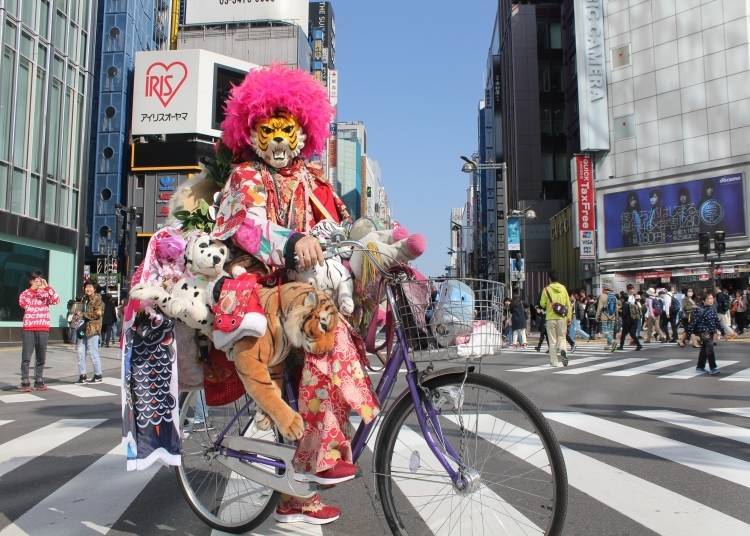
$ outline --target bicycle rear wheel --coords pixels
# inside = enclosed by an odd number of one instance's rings
[[[279,499],[279,493],[249,480],[227,468],[216,459],[218,454],[212,444],[234,416],[242,410],[248,399],[244,396],[235,402],[224,406],[206,406],[203,391],[193,391],[180,396],[180,414],[182,433],[182,465],[175,468],[181,490],[192,509],[200,519],[213,528],[232,533],[242,533],[253,529],[262,523],[273,511]],[[253,404],[244,411],[227,432],[227,436],[242,436],[277,442],[279,438],[274,430],[259,430],[254,423],[255,408]]]
[[[543,415],[523,394],[504,382],[482,374],[452,373],[426,380],[422,386],[423,397],[428,398],[438,413],[437,420],[446,442],[437,446],[445,453],[453,451],[455,456],[445,455],[452,467],[462,475],[462,486],[456,486],[430,449],[422,434],[412,400],[408,394],[400,399],[386,417],[379,432],[375,452],[376,486],[392,533],[402,535],[453,534],[524,535],[561,533],[567,506],[567,477],[560,447]],[[432,437],[441,437],[432,423],[427,425]]]

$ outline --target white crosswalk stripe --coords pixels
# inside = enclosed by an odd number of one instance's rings
[[[43,401],[44,399],[38,396],[28,393],[17,393],[19,394],[0,395],[0,402],[7,403],[35,402]]]
[[[118,444],[86,469],[37,504],[0,532],[0,536],[54,534],[82,534],[94,531],[105,534],[149,482],[159,469],[158,464],[140,472],[128,472],[124,471],[125,461],[122,446]]]
[[[678,426],[696,431],[729,439],[735,441],[750,444],[750,430],[737,426],[731,425],[708,419],[666,410],[636,411],[634,410],[627,413],[661,421],[676,426]]]
[[[612,361],[608,361],[580,368],[568,369],[555,372],[558,374],[577,375],[604,369],[620,367],[632,363],[646,360],[646,358],[626,358]]]
[[[731,375],[727,377],[721,379],[720,381],[741,382],[750,382],[750,368],[748,368]]]
[[[86,432],[105,421],[102,419],[63,419],[6,442],[0,445],[0,477],[19,467],[38,456],[40,456]]]
[[[122,385],[122,380],[119,378],[102,377],[102,383],[108,385],[120,388]]]
[[[9,424],[13,422],[12,420],[0,420],[0,426],[7,424]]]
[[[111,396],[117,396],[113,393],[93,388],[88,386],[74,385],[48,385],[49,389],[58,391],[81,398],[87,398]]]
[[[545,370],[549,370],[550,368],[549,364],[543,364],[545,365],[526,367],[514,369],[509,369],[509,372],[533,372]],[[570,359],[568,367],[590,362],[605,359],[604,355],[603,357],[596,356],[594,357],[588,357],[577,359]]]
[[[711,411],[716,411],[738,416],[750,418],[750,407],[744,407],[742,408],[712,408]]]
[[[710,533],[715,534],[750,534],[750,525],[696,501],[602,462],[592,457],[563,446],[562,448],[567,468],[569,484],[653,531],[663,535],[677,535]],[[542,446],[538,439],[522,429],[489,415],[479,415],[479,436],[503,448],[503,444],[513,445],[514,455],[527,458],[533,466]],[[503,442],[499,442],[490,430],[503,430]],[[514,428],[511,439],[506,436],[507,426]]]
[[[640,366],[624,370],[616,371],[604,374],[606,376],[615,376],[628,377],[670,367],[679,364],[689,361],[688,359],[669,359],[652,363],[648,363]]]
[[[748,462],[648,432],[590,415],[574,412],[544,412],[547,418],[585,432],[674,462],[735,483],[750,488],[750,471],[748,471]]]
[[[706,374],[703,372],[697,371],[695,367],[690,367],[665,375],[659,376],[659,378],[674,379],[689,379]],[[735,364],[739,361],[733,360],[728,361],[722,360],[719,364],[724,367]]]

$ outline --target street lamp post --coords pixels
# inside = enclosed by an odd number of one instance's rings
[[[520,209],[521,210],[516,209],[509,211],[509,217],[521,219],[521,223],[522,239],[521,237],[523,256],[522,255],[523,263],[523,277],[519,278],[518,282],[519,284],[519,294],[523,297],[523,290],[525,285],[526,259],[527,244],[526,239],[526,220],[531,220],[536,219],[537,215],[535,210],[531,207]]]

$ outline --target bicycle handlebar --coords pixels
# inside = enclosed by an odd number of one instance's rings
[[[320,244],[324,251],[324,258],[327,259],[336,256],[348,253],[352,251],[360,251],[365,254],[381,276],[390,279],[395,279],[394,274],[390,273],[375,253],[360,242],[355,240],[341,239],[335,235],[330,242],[324,242]],[[385,255],[381,253],[378,255]]]

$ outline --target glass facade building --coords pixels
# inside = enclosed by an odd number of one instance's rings
[[[89,94],[91,71],[91,45],[96,9],[95,0],[0,0],[0,39],[2,50],[0,57],[0,275],[0,341],[16,339],[20,334],[20,311],[17,305],[17,295],[26,285],[26,273],[32,269],[42,270],[61,295],[62,303],[51,313],[54,327],[65,317],[65,302],[74,294],[78,262],[77,251],[83,235],[79,232],[86,179],[86,164]]]

